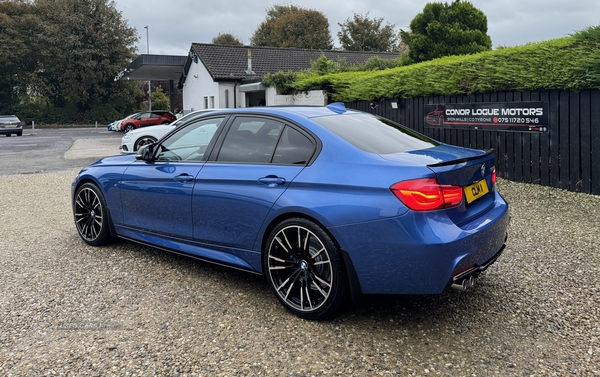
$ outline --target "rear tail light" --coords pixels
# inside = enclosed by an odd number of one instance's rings
[[[491,178],[492,186],[495,186],[497,179],[497,175],[495,166],[494,165],[491,169]]]
[[[406,205],[409,209],[417,211],[428,211],[454,207],[460,205],[463,195],[463,191],[461,186],[442,185],[438,183],[436,178],[426,178],[399,182],[389,188],[395,196]]]

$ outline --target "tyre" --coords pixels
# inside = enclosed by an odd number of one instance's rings
[[[137,128],[133,125],[131,124],[127,124],[129,125],[126,125],[124,129],[125,133],[126,133],[135,129]]]
[[[18,136],[22,136],[22,131],[21,133],[17,133],[16,135]]]
[[[5,133],[6,137],[11,137],[11,135],[12,134],[8,133],[6,135]]]
[[[76,191],[74,202],[74,219],[76,227],[81,238],[88,244],[94,246],[104,245],[110,243],[113,239],[110,230],[110,220],[108,210],[102,193],[98,187],[91,183],[85,183]]]
[[[349,293],[346,273],[344,269],[339,248],[327,233],[318,225],[308,220],[301,218],[292,218],[282,222],[270,233],[263,256],[263,262],[264,270],[268,283],[278,299],[287,310],[302,318],[318,320],[332,317],[345,307]]]
[[[151,136],[142,136],[135,142],[134,147],[134,151],[136,151],[143,146],[153,143],[157,141],[157,139]]]

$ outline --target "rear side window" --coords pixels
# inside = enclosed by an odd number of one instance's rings
[[[313,155],[315,148],[313,144],[309,138],[298,131],[288,126],[286,126],[277,146],[274,157],[272,162],[276,164],[286,164],[305,165]]]
[[[417,132],[386,119],[368,114],[364,113],[351,113],[347,114],[312,118],[311,119],[363,151],[376,154],[388,154],[406,152],[430,148],[440,144]]]
[[[225,162],[254,163],[270,163],[280,134],[284,127],[283,123],[273,120],[264,118],[242,117],[237,117],[234,121],[226,136],[216,161]]]
[[[0,123],[17,123],[21,121],[15,116],[0,116]]]

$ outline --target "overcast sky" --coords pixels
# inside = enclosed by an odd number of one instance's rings
[[[431,1],[417,0],[366,1],[362,0],[299,0],[294,2],[261,0],[115,0],[116,6],[130,26],[136,28],[140,38],[137,45],[138,53],[147,53],[147,33],[144,27],[148,24],[150,54],[187,55],[192,42],[208,43],[220,33],[232,33],[246,45],[259,24],[265,19],[267,8],[275,4],[294,4],[304,8],[321,11],[328,19],[335,47],[340,45],[337,39],[338,24],[352,17],[354,13],[369,14],[369,18],[384,18],[384,23],[394,24],[396,29],[407,29],[412,19]],[[472,5],[484,12],[488,19],[488,32],[495,48],[499,46],[512,46],[558,38],[600,23],[600,1],[596,0],[471,0]]]

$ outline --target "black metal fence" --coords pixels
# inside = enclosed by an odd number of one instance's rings
[[[499,176],[512,181],[532,183],[574,191],[600,195],[600,90],[586,90],[581,92],[559,91],[540,91],[502,92],[472,95],[424,97],[407,99],[390,99],[372,102],[362,101],[347,103],[346,107],[373,113],[391,119],[442,142],[454,145],[479,149],[494,149],[496,153],[496,164]],[[549,131],[540,133],[475,130],[439,129],[424,127],[424,105],[451,103],[465,103],[524,102],[529,101],[543,101],[549,103]]]

